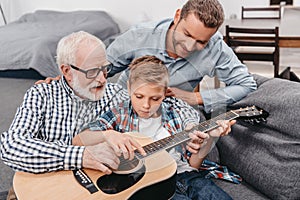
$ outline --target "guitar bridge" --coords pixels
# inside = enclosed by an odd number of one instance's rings
[[[78,183],[86,189],[92,194],[98,191],[97,187],[94,184],[88,176],[83,170],[79,169],[75,170],[73,170],[73,174]]]

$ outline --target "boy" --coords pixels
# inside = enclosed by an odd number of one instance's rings
[[[130,66],[130,74],[128,82],[128,90],[130,99],[120,104],[118,108],[114,108],[102,115],[97,122],[91,123],[89,128],[93,131],[98,130],[115,130],[123,133],[128,132],[137,131],[151,138],[155,141],[190,128],[194,125],[199,123],[199,115],[195,114],[194,118],[188,120],[190,124],[184,125],[183,120],[165,96],[168,87],[169,79],[168,72],[166,68],[159,59],[153,56],[144,56],[133,61]],[[197,170],[212,147],[214,140],[210,135],[217,137],[227,135],[230,131],[230,127],[234,122],[230,123],[224,121],[219,123],[221,127],[209,132],[209,134],[198,131],[194,131],[190,136],[191,140],[187,143],[186,150],[192,154],[189,157],[183,156],[186,155],[185,150],[178,148],[171,148],[170,153],[177,163],[177,184],[176,193],[173,199],[232,199],[223,190],[214,184],[211,180],[201,177]],[[75,144],[83,144],[96,142],[97,134],[87,130],[79,135]],[[119,150],[123,152],[131,152],[124,146],[119,146]]]

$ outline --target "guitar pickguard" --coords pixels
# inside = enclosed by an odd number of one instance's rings
[[[141,160],[137,159],[137,157],[135,157],[131,160],[126,159],[122,156],[118,158],[120,159],[120,164],[117,170],[114,171],[114,173],[119,174],[129,174],[135,172],[141,168],[144,164],[144,160],[143,159]]]
[[[100,177],[97,181],[97,185],[101,191],[107,194],[115,194],[120,192],[129,188],[139,181],[145,174],[146,170],[144,164],[141,168],[133,173],[127,174],[119,174],[113,173],[109,175],[105,175]]]

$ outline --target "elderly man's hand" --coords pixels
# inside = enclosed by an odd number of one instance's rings
[[[85,168],[89,168],[99,170],[106,174],[110,174],[112,173],[112,169],[117,169],[120,162],[119,158],[118,157],[112,147],[108,143],[104,142],[103,142],[93,146],[87,146],[84,151],[83,156],[83,162],[82,166]]]

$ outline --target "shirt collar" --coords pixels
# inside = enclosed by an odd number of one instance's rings
[[[168,55],[166,48],[167,37],[167,33],[170,28],[174,22],[172,18],[171,18],[160,21],[156,26],[155,26],[152,33],[155,34],[160,34],[160,38],[159,36],[160,42],[159,41],[160,46],[159,49],[159,53],[163,55],[163,56],[171,59],[172,60],[180,60],[185,59],[180,57],[176,58],[176,59]]]
[[[166,122],[170,120],[172,120],[169,116],[172,111],[170,109],[169,105],[163,101],[161,104],[161,114],[162,122]],[[136,119],[138,118],[138,114],[134,110],[132,104],[130,99],[129,101],[125,102],[123,106],[128,108],[128,113],[130,116],[134,116],[132,117]]]
[[[173,19],[167,19],[160,21],[154,28],[152,33],[160,35],[159,39],[160,39],[159,45],[160,43],[159,51],[162,55],[167,56],[168,56],[166,49],[166,47],[167,33],[169,29],[173,22]]]
[[[72,97],[75,96],[76,96],[73,90],[68,84],[64,76],[62,76],[60,80],[60,83],[62,87],[67,93],[68,95]]]

